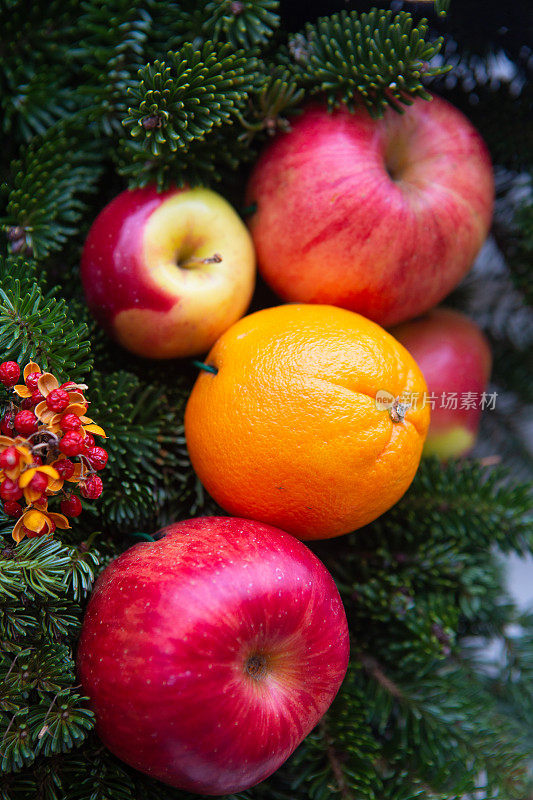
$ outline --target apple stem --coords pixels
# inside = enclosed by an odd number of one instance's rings
[[[202,259],[192,257],[177,265],[182,268],[187,267],[193,264],[202,264],[219,263],[223,260],[222,256],[218,253],[214,253],[213,256]]]
[[[201,361],[195,360],[192,361],[193,365],[200,369],[213,374],[217,374],[219,370],[215,367],[211,365],[209,365]]]

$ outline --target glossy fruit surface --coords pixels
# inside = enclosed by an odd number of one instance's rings
[[[417,470],[429,421],[429,408],[408,409],[403,422],[394,422],[388,409],[377,408],[376,395],[382,389],[396,399],[404,393],[424,392],[427,386],[413,358],[393,337],[374,323],[357,314],[331,306],[289,305],[262,310],[239,321],[220,338],[205,360],[219,371],[215,374],[201,372],[187,404],[185,419],[186,440],[192,464],[206,489],[227,512],[274,524],[302,539],[326,538],[343,534],[367,524],[392,506],[405,493]]]
[[[434,395],[430,426],[424,448],[424,455],[435,455],[445,458],[465,455],[474,446],[483,406],[488,404],[488,396],[483,400],[490,374],[492,359],[489,343],[479,327],[465,315],[451,309],[437,308],[422,317],[394,328],[391,332],[411,353],[422,370],[430,393]]]
[[[123,192],[104,208],[91,227],[82,256],[82,280],[88,304],[95,318],[125,347],[142,356],[154,358],[182,357],[206,352],[218,336],[244,313],[249,303],[255,282],[255,252],[246,227],[230,204],[217,193],[203,188],[171,190],[158,195],[155,186]]]
[[[249,222],[261,272],[271,286],[283,299],[300,302],[329,303],[356,311],[386,326],[412,318],[437,304],[466,274],[486,237],[491,222],[494,190],[491,162],[483,141],[466,117],[446,101],[435,97],[430,103],[419,98],[400,115],[390,108],[381,119],[373,119],[364,108],[351,115],[345,108],[329,114],[325,107],[314,104],[291,122],[291,132],[278,135],[266,149],[252,172],[245,202],[258,205]]]
[[[98,733],[105,745],[128,764],[161,780],[188,791],[217,795],[239,791],[266,778],[283,763],[326,711],[339,688],[346,670],[349,650],[346,616],[336,587],[325,567],[304,545],[284,532],[247,519],[206,517],[170,525],[156,543],[140,543],[112,562],[98,579],[86,613],[78,653],[78,673],[96,716]]]

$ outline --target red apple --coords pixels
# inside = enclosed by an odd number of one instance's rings
[[[322,106],[313,105],[267,148],[253,170],[247,191],[247,202],[258,205],[249,222],[262,275],[275,291],[286,300],[337,305],[363,314],[385,326],[411,318],[434,306],[451,291],[469,269],[490,228],[493,202],[493,175],[487,148],[471,124],[458,110],[440,98],[428,102],[417,98],[403,115],[389,109],[382,119],[372,119],[365,109],[352,114],[343,109],[330,113]]]
[[[96,715],[98,734],[111,751],[134,767],[180,789],[214,795],[240,791],[266,778],[285,761],[326,711],[339,688],[346,671],[349,649],[346,617],[336,586],[321,562],[298,540],[274,527],[244,519],[210,517],[170,525],[156,543],[139,543],[110,564],[97,582],[85,616],[78,653],[79,677]]]
[[[491,352],[487,340],[475,323],[461,313],[440,307],[431,311],[425,316],[394,328],[390,331],[406,348],[416,360],[425,377],[432,404],[430,427],[424,447],[424,455],[435,455],[445,458],[464,455],[471,449],[475,442],[483,405],[483,394],[487,387],[491,369]]]
[[[154,186],[143,189],[123,192],[104,208],[91,227],[82,256],[82,280],[89,308],[97,320],[126,348],[139,355],[158,359],[189,356],[207,351],[218,337],[244,314],[252,295],[255,277],[255,254],[249,233],[234,209],[219,195],[207,189],[170,190],[159,195]]]

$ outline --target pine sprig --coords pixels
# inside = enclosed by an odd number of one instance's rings
[[[90,114],[104,135],[109,136],[123,135],[122,121],[127,109],[126,95],[128,88],[135,80],[137,72],[145,63],[144,50],[152,21],[149,13],[140,3],[129,0],[85,0],[78,23],[80,30],[80,39],[76,47],[71,48],[71,55],[78,65],[83,82],[79,92],[86,102]]]
[[[90,346],[87,327],[83,323],[77,324],[71,320],[66,301],[56,298],[58,293],[55,289],[44,294],[34,277],[36,267],[30,260],[0,259],[0,349],[4,359],[11,359],[23,363],[33,359],[42,367],[67,380],[82,379],[91,367]]]
[[[176,398],[169,399],[168,395],[156,385],[144,386],[135,375],[123,371],[110,375],[93,374],[95,391],[91,393],[91,411],[104,422],[107,436],[106,445],[110,458],[106,471],[105,490],[98,506],[92,506],[92,510],[99,515],[100,523],[108,528],[113,524],[121,529],[157,525],[163,499],[158,497],[158,486],[165,486],[167,474],[173,487],[165,497],[165,502],[178,499],[183,491],[182,484],[188,477],[190,466],[182,457],[183,442],[181,416],[186,390],[176,390]],[[181,507],[177,504],[174,511],[177,516]]]
[[[265,44],[279,25],[279,0],[211,0],[205,4],[205,17],[202,27],[203,34],[209,39],[228,42],[235,48],[251,49]]]
[[[257,134],[263,133],[272,136],[279,131],[286,132],[290,130],[290,116],[299,113],[301,104],[304,98],[305,92],[288,69],[278,67],[272,71],[259,91],[250,97],[249,106],[245,114],[238,117],[244,131],[239,137],[244,141],[250,143]]]
[[[95,191],[102,169],[101,163],[102,155],[97,143],[90,141],[80,148],[79,135],[72,132],[76,124],[71,119],[68,132],[61,125],[51,127],[42,138],[35,139],[29,147],[24,149],[22,157],[11,165],[11,185],[7,205],[7,215],[1,221],[9,239],[12,251],[42,259],[51,252],[59,250],[77,229],[77,224],[87,207],[86,197]],[[79,124],[84,116],[80,116]]]
[[[230,44],[217,46],[207,41],[200,50],[187,43],[179,51],[168,53],[166,62],[156,61],[140,70],[140,83],[130,89],[129,96],[133,102],[124,121],[134,141],[126,141],[123,153],[135,164],[140,175],[138,183],[142,185],[155,178],[160,187],[173,181],[181,185],[187,180],[195,182],[202,174],[207,182],[212,175],[215,167],[210,168],[205,157],[210,152],[209,161],[213,162],[214,133],[221,127],[233,124],[239,113],[246,106],[248,94],[260,86],[262,80],[258,73],[258,61],[252,57],[246,57],[243,51],[235,52]],[[191,167],[191,158],[196,161]]]
[[[0,10],[0,27],[2,34],[0,69],[0,107],[2,111],[2,128],[6,145],[13,137],[28,142],[34,135],[43,133],[51,125],[71,115],[78,106],[78,99],[75,87],[69,83],[69,47],[75,39],[75,24],[78,4],[73,0],[52,0],[46,4],[36,3],[27,4],[16,0],[10,9],[4,1]]]
[[[373,116],[381,116],[389,105],[400,111],[403,105],[408,105],[413,97],[431,98],[424,86],[424,80],[441,74],[448,69],[429,64],[442,47],[442,38],[432,42],[425,41],[428,28],[426,20],[422,20],[415,26],[411,15],[405,11],[395,15],[390,11],[374,10],[368,13],[342,12],[318,19],[315,24],[307,24],[303,32],[295,36],[289,43],[291,57],[303,86],[311,93],[324,93],[331,108],[344,104],[351,110],[363,103]]]

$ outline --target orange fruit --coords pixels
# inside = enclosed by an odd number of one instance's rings
[[[195,383],[185,412],[185,433],[192,465],[208,492],[228,513],[272,524],[304,540],[334,537],[361,527],[385,512],[404,494],[416,473],[429,423],[429,408],[422,400],[427,388],[422,374],[409,352],[379,325],[355,313],[332,306],[299,304],[264,309],[239,320],[218,339],[205,361],[218,372],[202,372]],[[385,391],[394,403],[386,409],[375,399]],[[397,404],[408,395],[412,406]]]

